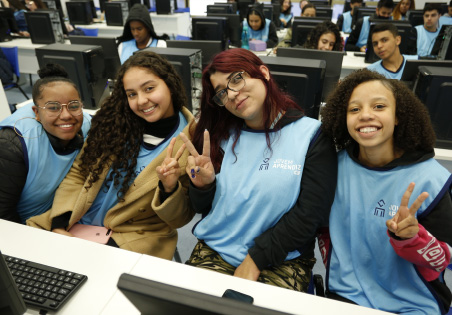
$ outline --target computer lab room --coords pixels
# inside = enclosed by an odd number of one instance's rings
[[[389,314],[450,315],[452,309],[452,0],[0,0],[0,314],[348,314]]]

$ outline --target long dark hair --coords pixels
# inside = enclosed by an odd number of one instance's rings
[[[107,98],[91,121],[91,128],[88,134],[87,142],[81,158],[81,174],[88,179],[88,188],[98,180],[105,168],[111,168],[111,174],[106,180],[116,186],[121,185],[118,195],[119,201],[124,196],[135,176],[135,168],[137,164],[137,159],[143,139],[144,130],[146,121],[134,113],[130,108],[124,88],[123,79],[126,72],[133,68],[142,68],[157,76],[164,81],[170,91],[175,113],[179,112],[183,106],[187,105],[187,100],[181,79],[171,64],[164,58],[154,52],[142,51],[131,56],[121,67],[118,72],[115,85],[112,94]]]
[[[216,172],[220,171],[223,154],[220,148],[221,141],[230,137],[232,132],[235,137],[234,147],[239,138],[241,130],[244,124],[244,120],[232,114],[224,107],[220,107],[211,100],[215,93],[209,77],[216,72],[226,73],[230,73],[238,71],[245,71],[251,78],[261,80],[266,88],[266,97],[263,106],[263,110],[264,128],[266,135],[268,147],[271,151],[271,146],[269,133],[271,124],[277,113],[292,108],[301,109],[288,95],[281,91],[272,76],[267,81],[262,73],[260,67],[266,65],[253,53],[245,49],[237,48],[224,51],[214,57],[213,61],[203,70],[202,83],[203,90],[201,100],[201,109],[198,123],[195,128],[191,128],[193,143],[199,153],[202,151],[203,143],[203,134],[206,129],[210,132],[211,154],[212,162],[215,168]]]
[[[335,24],[330,21],[326,21],[320,24],[319,24],[310,32],[307,40],[304,46],[306,48],[314,49],[318,49],[318,43],[320,38],[323,34],[332,33],[335,37],[335,43],[333,47],[333,51],[342,51],[343,49],[342,41],[340,33],[338,28],[336,24]]]

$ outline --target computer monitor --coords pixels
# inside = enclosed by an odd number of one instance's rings
[[[452,94],[452,72],[450,69],[441,67],[433,67],[421,66],[419,69],[419,75],[414,88],[415,93],[426,106],[429,112],[430,116],[437,138],[435,147],[447,149],[452,149],[452,125],[449,120],[452,116],[452,108],[451,104]]]
[[[280,315],[287,314],[282,312],[265,308],[228,298],[223,298],[179,287],[174,286],[164,283],[142,278],[129,274],[123,273],[120,277],[117,284],[118,288],[142,314],[173,314],[196,315],[213,315],[217,314],[232,315]]]
[[[66,2],[66,6],[69,19],[71,24],[80,25],[87,25],[93,23],[93,17],[90,0],[72,0]]]
[[[319,24],[323,23],[325,19],[315,18],[302,17],[300,18],[296,18],[292,23],[292,32],[291,47],[302,47],[306,42],[311,31]]]
[[[232,13],[237,13],[238,9],[238,7],[237,2],[229,2],[226,4],[232,6]],[[214,5],[223,5],[226,3],[219,2],[215,2]]]
[[[241,47],[241,29],[242,31],[240,16],[237,14],[223,14],[211,13],[207,13],[207,16],[212,16],[223,17],[227,18],[227,26],[229,38],[229,44],[236,47]]]
[[[51,8],[47,9],[36,9],[34,12],[44,11],[43,12],[55,11],[58,13],[59,17],[60,24],[64,35],[68,35],[68,31],[66,27],[66,25],[64,21],[64,15],[62,9],[56,9]]]
[[[17,315],[25,313],[27,309],[23,299],[12,276],[8,267],[0,250],[0,314],[11,315]]]
[[[443,25],[437,37],[433,47],[432,50],[431,55],[433,55],[437,56],[439,60],[452,60],[452,25]]]
[[[321,6],[316,6],[316,17],[326,17],[330,19],[332,18],[333,10],[331,7]]]
[[[330,1],[326,0],[310,0],[309,2],[313,4],[315,7],[320,6],[330,6]]]
[[[449,1],[445,2],[425,2],[424,7],[427,5],[431,5],[438,8],[439,12],[440,16],[441,15],[448,12],[448,5]]]
[[[423,25],[424,23],[423,14],[423,10],[410,10],[407,12],[407,16],[408,20],[413,27],[417,26],[418,25]]]
[[[0,19],[4,20],[6,22],[8,29],[8,34],[13,33],[19,33],[19,29],[17,25],[16,20],[14,16],[14,10],[11,8],[0,7]]]
[[[352,25],[355,25],[358,20],[365,17],[366,16],[371,16],[376,13],[376,8],[374,7],[356,7],[353,12],[352,21]]]
[[[204,69],[205,66],[208,65],[215,55],[223,51],[222,42],[220,41],[195,40],[168,40],[166,42],[168,48],[177,48],[194,49],[201,50],[202,56],[202,68]]]
[[[105,63],[105,69],[104,76],[109,79],[116,79],[116,74],[119,69],[121,65],[120,61],[119,52],[118,54],[116,39],[113,37],[102,37],[80,36],[69,36],[70,44],[85,45],[95,46],[97,45],[101,46],[103,50],[104,59]]]
[[[423,59],[424,60],[406,60],[404,70],[401,77],[401,81],[405,83],[411,88],[413,87],[419,73],[419,67],[423,66],[434,67],[441,67],[447,69],[452,72],[452,61],[431,60],[427,60]]]
[[[58,43],[36,48],[36,54],[40,69],[49,63],[54,63],[62,65],[68,73],[68,77],[76,84],[80,92],[83,103],[85,108],[92,109],[99,108],[99,101],[106,86],[107,80],[104,69],[105,68],[104,55],[102,47],[98,45],[78,45],[74,44],[70,45]]]
[[[227,26],[228,19],[224,17],[210,16],[205,17],[192,17],[192,36],[193,40],[220,40],[223,45],[223,50],[225,49],[228,42],[229,42],[228,25]]]
[[[207,5],[207,14],[211,13],[226,14],[230,14],[235,13],[237,12],[233,10],[233,8],[232,4],[224,3],[223,4],[219,4]]]
[[[296,74],[303,74],[307,76],[308,80],[304,81],[308,86],[298,86],[297,89],[309,92],[297,97],[298,91],[288,90],[287,92],[295,96],[295,100],[299,106],[303,109],[306,115],[312,118],[318,119],[324,80],[326,69],[326,62],[323,60],[318,60],[283,57],[278,57],[260,56],[261,60],[267,65],[271,73],[277,72],[281,79],[281,73]],[[294,77],[290,74],[282,83],[285,84]],[[287,84],[288,87],[293,85]]]
[[[247,15],[248,10],[250,5],[252,5],[257,1],[255,0],[237,0],[237,5],[239,13],[241,20],[245,19]]]
[[[335,89],[340,78],[344,53],[336,51],[327,51],[317,50],[302,48],[286,48],[282,47],[277,49],[277,56],[282,57],[301,58],[306,59],[325,60],[326,64],[325,76],[324,80],[322,96],[322,101],[325,101],[327,96]]]
[[[30,34],[31,42],[34,44],[50,44],[58,42],[60,43],[64,43],[64,35],[62,27],[59,13],[55,10],[37,10],[33,12],[25,12],[25,17],[27,22],[28,28]]]
[[[271,5],[273,8],[273,16],[272,20],[275,24],[276,27],[280,27],[281,25],[280,15],[281,11],[281,6],[279,2],[277,3],[272,3]],[[267,6],[269,4],[264,4],[264,6]]]
[[[177,1],[169,0],[155,0],[156,13],[159,14],[165,14],[163,15],[173,14],[175,9],[175,4],[177,4]]]
[[[126,22],[129,10],[129,2],[125,0],[119,1],[113,1],[104,3],[105,14],[106,24],[109,26],[124,26],[125,22]]]
[[[264,4],[263,6],[263,10],[264,16],[265,18],[271,20],[269,21],[273,21],[273,6],[270,4]]]

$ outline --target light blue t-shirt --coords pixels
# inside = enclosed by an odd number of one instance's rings
[[[441,29],[442,25],[452,25],[452,17],[446,16],[441,16],[439,20],[439,29]]]
[[[439,28],[434,32],[427,31],[423,25],[419,25],[415,27],[415,28],[417,32],[417,54],[420,56],[426,56],[430,54],[435,42],[437,36],[438,36],[440,28]]]
[[[419,56],[415,55],[402,55],[404,59],[401,65],[397,71],[395,72],[389,70],[384,67],[382,63],[382,59],[372,64],[367,67],[368,70],[374,71],[383,75],[387,78],[390,79],[395,79],[400,80],[406,63],[406,60],[417,60]]]

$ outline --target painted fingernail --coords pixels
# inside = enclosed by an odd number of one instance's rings
[[[195,173],[194,169],[191,169],[191,177],[194,178],[195,178]]]

